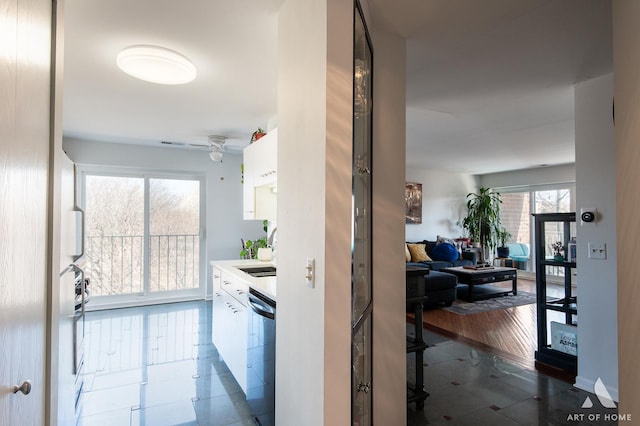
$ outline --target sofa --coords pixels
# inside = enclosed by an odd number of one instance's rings
[[[459,252],[452,242],[446,240],[440,241],[431,241],[425,240],[420,242],[407,242],[405,253],[407,264],[409,266],[425,266],[434,271],[439,271],[443,268],[471,265],[477,264],[477,252],[465,251]]]
[[[427,308],[442,306],[450,306],[456,298],[456,292],[458,280],[456,276],[439,270],[443,268],[477,264],[477,253],[473,252],[458,251],[453,242],[445,240],[437,241],[425,241],[406,244],[405,254],[407,267],[425,268],[424,282],[425,288],[423,294],[427,297],[423,305]]]
[[[423,303],[424,308],[429,308],[443,306],[451,306],[456,297],[458,280],[455,275],[442,272],[429,270],[425,265],[417,266],[424,269],[424,289],[415,288],[415,282],[413,286],[407,286],[407,298],[415,297],[417,294],[424,295],[425,299]],[[411,306],[407,303],[407,312],[411,311]]]

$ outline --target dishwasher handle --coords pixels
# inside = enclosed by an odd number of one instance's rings
[[[252,294],[249,294],[249,306],[255,313],[259,315],[267,318],[273,320],[275,319],[275,308],[274,308],[263,301],[256,297]]]

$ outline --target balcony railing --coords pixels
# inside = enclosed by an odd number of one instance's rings
[[[149,279],[149,292],[158,292],[183,289],[190,289],[199,287],[199,235],[150,235],[149,240],[149,256],[147,269],[145,268],[144,243],[144,236],[87,236],[86,247],[86,273],[91,281],[91,292],[93,296],[132,294],[144,294],[145,269]]]

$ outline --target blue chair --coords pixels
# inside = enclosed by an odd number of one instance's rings
[[[530,260],[530,249],[528,244],[522,243],[507,243],[506,245],[509,249],[509,258],[516,262],[516,267],[519,269],[526,270],[528,263]]]

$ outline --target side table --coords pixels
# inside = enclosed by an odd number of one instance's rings
[[[513,259],[509,258],[494,258],[493,261],[493,266],[504,267],[511,267],[511,268],[515,267],[514,264],[515,263]]]

